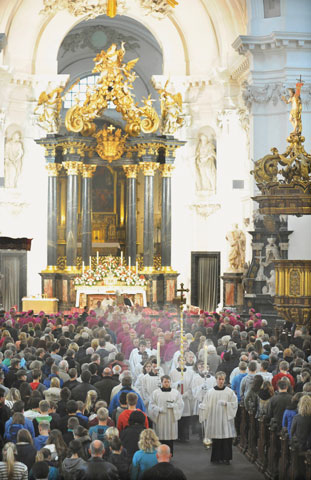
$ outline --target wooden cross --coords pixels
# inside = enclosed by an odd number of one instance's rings
[[[180,304],[182,305],[186,303],[186,299],[185,299],[183,294],[185,293],[183,292],[189,292],[189,289],[184,289],[184,283],[181,283],[180,285],[180,289],[176,289],[178,290],[175,292],[179,293],[180,291]]]

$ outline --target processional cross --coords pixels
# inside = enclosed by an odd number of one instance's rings
[[[180,283],[180,289],[177,289],[176,293],[180,293],[180,298],[177,297],[180,308],[180,357],[181,379],[181,394],[183,394],[184,387],[183,383],[184,365],[184,340],[183,319],[183,306],[186,302],[186,300],[184,297],[184,293],[189,292],[189,289],[184,289],[184,283]]]

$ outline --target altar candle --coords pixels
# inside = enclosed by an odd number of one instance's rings
[[[138,275],[138,261],[136,261],[136,275]]]
[[[91,260],[91,256],[89,256],[89,266],[90,270],[92,266]]]
[[[128,260],[128,268],[131,269],[131,258],[129,255]]]
[[[123,264],[123,251],[121,251],[121,267]]]
[[[99,254],[98,250],[96,255],[97,261],[97,267],[99,264]]]
[[[206,373],[207,369],[207,345],[204,345],[204,370]]]
[[[85,270],[85,263],[83,260],[82,265],[82,274],[84,274]]]
[[[157,342],[157,368],[160,368],[160,342]]]

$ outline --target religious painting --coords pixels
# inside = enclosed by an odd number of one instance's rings
[[[173,279],[168,279],[167,282],[167,301],[169,302],[173,301],[173,300],[175,296],[175,280]]]
[[[75,303],[76,295],[75,287],[74,285],[74,281],[72,278],[70,281],[70,301],[73,303]]]
[[[63,280],[62,283],[62,298],[63,302],[68,302],[68,287],[67,280]]]
[[[143,295],[140,293],[138,293],[133,296],[129,296],[129,297],[135,305],[143,306],[144,305],[143,302]],[[133,297],[135,298],[132,298]]]
[[[115,213],[116,207],[116,174],[111,167],[105,166],[100,166],[102,167],[97,167],[97,169],[92,180],[92,204],[93,212],[98,213]]]
[[[226,283],[225,286],[225,305],[227,306],[231,306],[235,305],[234,292],[235,294],[235,287],[233,283]]]
[[[44,291],[44,295],[48,298],[53,298],[53,280],[51,279],[44,279],[43,288]]]

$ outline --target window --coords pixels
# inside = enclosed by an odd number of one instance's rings
[[[64,109],[69,109],[77,103],[75,99],[78,95],[79,100],[79,104],[81,104],[85,101],[88,88],[92,88],[96,83],[98,75],[90,75],[80,79],[80,81],[70,89],[65,95],[65,99],[63,103]],[[115,109],[113,102],[108,102],[108,109]]]
[[[280,0],[263,0],[264,8],[264,18],[268,18],[277,17],[281,16],[281,9]]]

